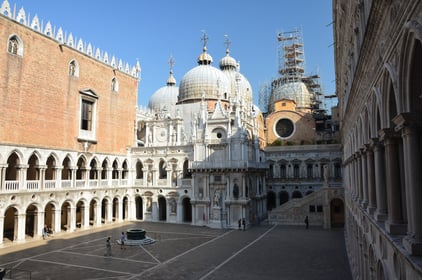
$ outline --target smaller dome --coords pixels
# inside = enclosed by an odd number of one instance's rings
[[[237,67],[237,63],[235,59],[234,58],[230,56],[229,51],[230,50],[226,50],[226,56],[221,59],[219,65],[221,70],[235,70]]]
[[[170,113],[174,113],[178,97],[179,89],[176,85],[176,81],[173,75],[173,71],[170,71],[170,75],[167,81],[167,85],[159,89],[151,96],[147,107],[155,112],[159,112],[166,111]]]
[[[212,56],[207,53],[207,49],[206,46],[204,46],[203,51],[204,52],[200,54],[197,60],[197,61],[199,65],[210,65],[213,61],[213,60]]]

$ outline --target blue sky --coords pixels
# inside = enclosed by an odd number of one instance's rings
[[[203,29],[208,37],[207,49],[214,59],[213,66],[218,67],[218,62],[225,54],[225,35],[230,36],[230,55],[240,62],[240,71],[252,84],[255,102],[258,106],[258,92],[261,85],[277,76],[277,33],[281,31],[289,31],[301,28],[303,36],[307,74],[319,73],[325,95],[335,94],[333,51],[332,12],[332,0],[215,0],[211,1],[195,0],[150,0],[125,0],[117,1],[95,0],[69,0],[65,1],[49,0],[9,0],[12,10],[15,5],[17,9],[23,8],[32,17],[36,14],[44,24],[48,21],[56,28],[62,27],[64,31],[93,45],[133,66],[139,60],[142,70],[139,88],[138,105],[146,106],[151,95],[166,83],[169,72],[169,58],[171,54],[175,62],[173,69],[178,86],[184,74],[197,65],[196,59],[202,51],[201,37]],[[326,108],[331,107],[335,101],[327,99]]]

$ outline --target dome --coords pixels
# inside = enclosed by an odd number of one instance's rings
[[[310,107],[311,101],[310,94],[306,85],[302,82],[293,82],[289,83],[285,83],[274,87],[271,97],[271,104],[279,100],[284,99],[294,100],[297,107]]]
[[[167,85],[159,89],[151,96],[147,107],[155,112],[167,111],[171,113],[174,113],[175,106],[177,102],[177,100],[179,89],[176,85],[176,81],[174,77],[172,72],[170,72],[170,75],[167,81]]]
[[[229,51],[227,48],[226,52],[226,56],[220,60],[220,68],[227,77],[230,83],[231,88],[232,96],[239,91],[239,99],[248,104],[251,104],[253,99],[252,87],[246,77],[239,72],[239,68],[236,60],[229,55]]]
[[[230,92],[230,83],[226,76],[223,72],[216,68],[211,66],[212,58],[206,51],[204,46],[204,51],[198,58],[198,63],[199,65],[187,72],[181,80],[179,91],[179,104],[189,100],[198,100],[203,98],[208,99],[228,99]]]
[[[219,65],[221,70],[236,70],[237,68],[237,64],[236,60],[229,55],[229,50],[226,50],[226,56],[221,59]]]

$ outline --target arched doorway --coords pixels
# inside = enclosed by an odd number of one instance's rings
[[[38,212],[36,207],[33,205],[29,205],[26,211],[25,220],[25,234],[31,237],[34,237],[36,232],[37,232],[37,217],[38,219],[37,212]]]
[[[331,222],[331,227],[343,227],[344,225],[344,205],[342,200],[340,199],[333,199],[330,204]]]
[[[61,221],[60,226],[61,224],[61,229],[65,230],[69,230],[70,228],[70,218],[71,212],[70,214],[71,206],[69,202],[64,202],[61,208]]]
[[[139,220],[143,220],[143,201],[141,197],[139,196],[138,195],[135,199],[135,204],[136,210],[135,208],[136,214],[136,219]]]
[[[161,195],[158,199],[159,215],[159,221],[166,221],[166,211],[167,213],[166,206],[166,199],[163,197]]]
[[[270,211],[275,208],[276,208],[276,196],[274,192],[271,191],[267,193],[267,210]]]
[[[279,194],[280,201],[280,205],[281,205],[289,201],[289,196],[288,192],[284,191],[281,191]]]
[[[292,194],[292,198],[302,198],[303,196],[301,192],[299,191],[294,191]]]
[[[126,197],[123,198],[122,209],[122,219],[124,220],[128,219],[128,198]]]
[[[5,239],[10,239],[8,240],[13,241],[17,239],[17,229],[18,231],[17,225],[18,227],[17,218],[18,212],[16,208],[12,207],[11,207],[6,210],[4,220],[4,224],[3,235]]]
[[[58,230],[55,227],[55,206],[54,204],[50,202],[45,206],[44,213],[44,224],[48,226],[48,228],[52,229],[54,231]]]
[[[90,204],[89,215],[89,220],[90,225],[95,225],[97,220],[97,214],[98,216],[97,209],[97,201],[95,200],[91,200]]]
[[[114,198],[113,200],[112,213],[112,219],[113,221],[117,221],[118,220],[119,206],[119,202],[118,198]]]
[[[190,202],[190,198],[187,197],[182,200],[183,210],[183,222],[192,222],[192,206]]]
[[[82,227],[83,224],[84,226],[84,202],[79,200],[76,206],[76,227]]]

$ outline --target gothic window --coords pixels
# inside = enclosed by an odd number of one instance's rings
[[[287,165],[283,164],[281,165],[280,166],[280,177],[282,178],[286,178],[286,166]]]
[[[159,179],[166,179],[167,177],[167,172],[166,167],[167,169],[167,163],[166,165],[165,161],[161,160],[159,164]]]
[[[9,38],[8,43],[7,49],[9,54],[17,55],[22,56],[23,54],[23,45],[21,41],[18,36],[14,35]]]
[[[293,168],[294,178],[299,178],[299,164],[294,164]]]
[[[308,178],[312,178],[313,176],[313,168],[312,164],[308,164],[307,167],[307,176]]]
[[[78,77],[79,75],[79,68],[77,62],[74,60],[72,60],[69,64],[69,70],[68,68],[69,73],[68,73],[70,77]]]
[[[334,166],[334,170],[335,178],[340,178],[341,176],[341,167],[340,163],[336,163]]]
[[[111,90],[114,92],[118,92],[119,88],[119,86],[118,81],[116,77],[114,77],[111,82]]]
[[[92,101],[83,99],[82,101],[81,118],[81,129],[83,130],[87,130],[91,131],[92,129],[92,123],[93,103]]]

